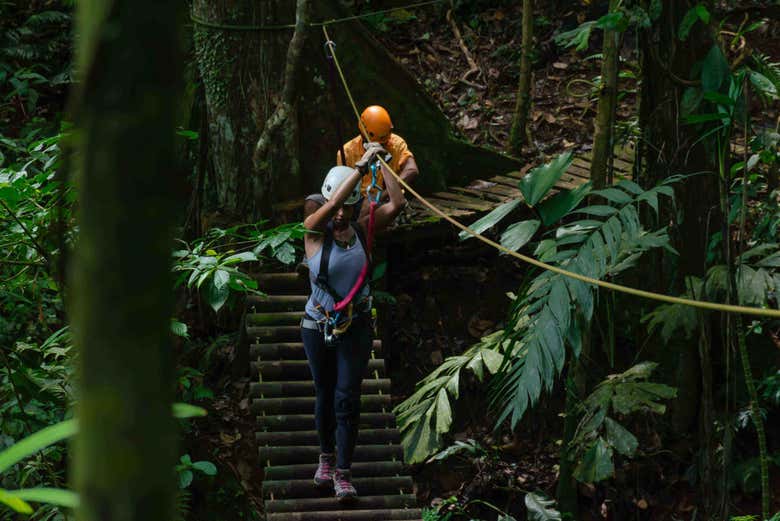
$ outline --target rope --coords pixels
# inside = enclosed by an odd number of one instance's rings
[[[341,18],[307,23],[306,27],[323,27],[340,23],[366,18],[373,16],[401,10],[407,10],[443,2],[445,0],[428,0],[403,6],[354,15]],[[221,30],[244,31],[270,31],[294,29],[296,24],[262,25],[246,25],[224,24],[206,21],[190,13],[190,20],[194,23],[208,28]]]
[[[768,309],[696,300],[662,294],[638,289],[589,277],[554,266],[511,250],[498,243],[487,238],[451,217],[427,200],[417,192],[406,182],[380,157],[379,159],[382,164],[405,189],[415,197],[432,212],[470,235],[502,252],[526,263],[548,271],[603,288],[639,297],[671,304],[678,304],[708,310],[776,318],[780,318],[780,310]],[[350,92],[349,86],[334,50],[331,49],[336,67],[342,83],[356,116],[360,121],[359,112]],[[326,27],[322,28],[326,39],[330,41]]]

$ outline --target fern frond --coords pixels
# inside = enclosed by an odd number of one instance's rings
[[[536,277],[509,322],[507,337],[515,340],[523,348],[514,354],[507,354],[507,362],[497,376],[491,391],[491,404],[500,411],[498,425],[509,419],[513,429],[528,409],[537,402],[543,390],[551,390],[565,363],[568,345],[576,357],[580,348],[580,325],[590,321],[595,307],[596,289],[593,285],[549,272],[545,272]],[[639,204],[643,202],[657,208],[658,195],[673,196],[671,187],[664,185],[645,191],[633,182],[623,181],[614,187],[593,192],[610,203],[574,210],[569,214],[584,214],[587,218],[559,227],[556,231],[554,245],[546,244],[546,252],[555,251],[550,262],[573,272],[600,280],[607,276],[614,276],[631,267],[644,252],[659,247],[669,247],[665,229],[647,233],[641,226],[638,211]]]
[[[452,402],[459,397],[461,372],[465,369],[470,371],[481,381],[498,370],[503,360],[503,356],[500,352],[500,342],[504,332],[497,332],[485,337],[461,355],[449,357],[437,368],[420,382],[415,393],[394,408],[394,412],[397,416],[398,427],[401,432],[406,461],[410,463],[422,462],[441,447],[443,434],[449,431],[452,423]]]
[[[51,24],[63,24],[71,22],[71,15],[60,11],[44,11],[39,13],[36,13],[30,16],[25,23],[25,26],[34,27],[38,27]]]

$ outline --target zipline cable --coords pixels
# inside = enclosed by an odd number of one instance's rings
[[[548,271],[603,288],[639,297],[668,303],[688,306],[708,310],[776,318],[780,318],[780,310],[727,304],[683,298],[647,291],[589,277],[554,266],[511,250],[496,242],[487,238],[451,217],[428,201],[408,184],[380,157],[381,163],[407,191],[415,197],[432,212],[472,236],[504,253],[514,257],[526,263]],[[360,121],[360,114],[352,96],[346,79],[334,49],[330,49],[341,81],[357,119]],[[327,42],[331,41],[325,25],[322,29]]]
[[[428,0],[424,1],[388,9],[374,11],[340,18],[308,23],[306,27],[323,27],[349,21],[352,21],[378,15],[396,11],[413,9],[443,2],[444,0]],[[270,31],[294,29],[296,24],[262,25],[246,25],[224,24],[203,20],[190,12],[190,20],[194,23],[201,26],[213,29],[239,31]]]

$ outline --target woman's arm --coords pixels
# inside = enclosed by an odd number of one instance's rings
[[[352,173],[338,188],[332,197],[322,206],[304,220],[304,227],[308,230],[320,232],[324,231],[329,221],[342,205],[348,197],[362,177],[359,171],[356,168]]]

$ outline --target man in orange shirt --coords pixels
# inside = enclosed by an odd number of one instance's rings
[[[342,162],[341,151],[337,152],[337,164],[352,167],[361,159],[365,152],[365,143],[370,142],[379,142],[392,157],[388,164],[405,181],[411,184],[419,172],[413,155],[403,138],[392,132],[393,128],[389,113],[382,106],[374,105],[366,108],[361,115],[360,134],[343,145],[343,150],[345,157]],[[361,181],[361,194],[365,196],[367,188],[371,185],[372,178],[371,172],[366,172]],[[380,169],[377,173],[377,184],[383,192],[382,200],[387,200],[387,194],[382,173]],[[362,213],[367,210],[368,206],[364,204]]]

